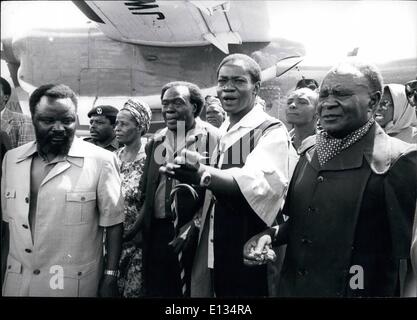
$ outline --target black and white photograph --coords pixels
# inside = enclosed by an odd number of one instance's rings
[[[147,306],[152,319],[265,318],[264,311],[276,303],[293,303],[314,298],[337,301],[392,300],[410,301],[417,296],[417,1],[189,1],[77,1],[1,1],[1,278],[3,302],[36,301],[86,301]]]

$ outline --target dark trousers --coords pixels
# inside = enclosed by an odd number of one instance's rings
[[[215,262],[213,277],[214,290],[216,297],[263,297],[268,296],[268,287],[267,280],[266,265],[249,267],[243,266],[243,262],[240,264]]]
[[[168,219],[152,219],[152,226],[149,238],[146,263],[146,279],[145,279],[147,294],[152,297],[181,297],[180,271],[178,257],[173,250],[168,244],[174,237],[174,229],[172,221]]]

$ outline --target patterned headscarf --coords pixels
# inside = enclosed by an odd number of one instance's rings
[[[369,130],[375,121],[372,117],[365,125],[354,131],[347,136],[341,139],[335,138],[331,136],[324,130],[320,131],[317,135],[317,149],[316,147],[319,162],[321,167],[330,160],[342,151],[361,139]]]
[[[222,105],[219,99],[215,97],[211,96],[207,96],[205,100],[206,102],[206,109],[208,109],[208,107],[211,107],[215,109],[224,115],[226,113],[222,106]]]
[[[148,104],[142,101],[138,100],[134,101],[130,98],[124,105],[120,111],[125,110],[129,111],[138,124],[140,126],[144,128],[144,134],[147,133],[150,127],[151,122],[152,114],[151,110]]]

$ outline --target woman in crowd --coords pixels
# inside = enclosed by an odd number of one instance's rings
[[[417,118],[414,109],[408,102],[405,92],[404,85],[400,84],[389,84],[385,86],[382,98],[378,108],[375,114],[375,119],[381,126],[388,135],[399,139],[409,143],[417,143]]]
[[[115,131],[118,142],[125,145],[120,149],[115,151],[118,157],[120,170],[122,181],[122,191],[124,198],[125,208],[124,239],[119,267],[120,272],[118,283],[122,297],[138,297],[143,296],[142,261],[142,250],[140,246],[140,227],[142,219],[139,214],[141,205],[139,199],[141,199],[140,193],[139,182],[142,174],[146,156],[145,155],[144,146],[141,142],[141,138],[149,130],[151,118],[151,110],[147,104],[138,100],[134,101],[129,99],[124,105],[117,115]]]

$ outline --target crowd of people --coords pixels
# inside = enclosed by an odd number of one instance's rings
[[[122,106],[99,105],[89,111],[90,137],[82,139],[75,136],[78,101],[74,90],[63,84],[42,85],[31,94],[29,101],[31,118],[5,108],[11,93],[10,83],[1,78],[1,151],[2,161],[1,194],[2,231],[1,236],[2,296],[85,297],[269,297],[271,284],[267,266],[282,253],[280,273],[274,284],[278,297],[392,297],[417,296],[417,100],[417,79],[404,84],[384,84],[381,74],[373,64],[351,58],[341,62],[328,71],[320,84],[313,79],[301,79],[287,98],[286,122],[293,127],[289,132],[282,121],[268,115],[260,97],[261,73],[259,65],[246,54],[232,54],[224,57],[217,70],[217,96],[204,96],[198,85],[183,81],[169,82],[161,88],[161,105],[165,127],[143,142],[151,124],[152,110],[140,97],[127,100]],[[203,108],[205,121],[199,116]]]

